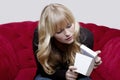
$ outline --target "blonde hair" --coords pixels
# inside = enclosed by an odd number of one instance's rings
[[[79,31],[80,28],[78,23],[76,23],[74,18],[70,10],[68,10],[65,6],[61,4],[53,3],[54,4],[50,4],[46,6],[43,10],[41,14],[41,16],[38,26],[38,34],[39,40],[38,49],[37,58],[40,63],[43,67],[44,71],[48,74],[53,74],[55,72],[56,68],[57,61],[60,61],[61,59],[61,57],[55,53],[60,53],[52,48],[54,46],[51,43],[51,39],[56,32],[56,30],[62,27],[64,27],[69,23],[74,23],[75,29],[75,41],[71,45],[73,46],[68,48],[72,48],[70,50],[66,51],[66,56],[64,56],[68,58],[62,58],[66,60],[65,61],[69,60],[69,63],[70,65],[74,63],[74,57],[76,52],[79,51],[79,47],[80,45],[78,41],[78,37]]]

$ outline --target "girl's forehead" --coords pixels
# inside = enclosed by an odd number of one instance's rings
[[[64,28],[69,24],[73,23],[73,20],[71,19],[64,18],[62,19],[57,22],[56,23],[56,27],[59,28]]]
[[[58,31],[65,28],[66,27],[70,24],[74,23],[74,20],[72,16],[64,16],[66,15],[63,16],[59,17],[61,16],[57,17],[54,17],[52,20],[52,25],[54,25],[50,27],[53,27],[54,32]]]
[[[64,22],[57,24],[56,27],[57,30],[62,29],[63,29],[69,25],[70,24],[72,23],[70,22]]]

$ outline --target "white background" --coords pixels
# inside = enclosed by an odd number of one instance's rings
[[[70,9],[73,13],[77,21],[87,23],[94,23],[98,25],[103,25],[114,28],[120,29],[120,0],[0,0],[0,24],[13,22],[24,21],[34,21],[39,20],[40,15],[42,10],[47,4],[52,3],[59,3],[63,4]]]

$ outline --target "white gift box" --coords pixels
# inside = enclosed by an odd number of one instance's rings
[[[94,67],[94,64],[95,64],[95,59],[97,55],[93,50],[89,49],[89,48],[82,44],[80,47],[81,50],[81,53],[76,53],[76,56],[75,56],[75,63],[74,64],[75,67],[77,68],[76,72],[80,73],[79,73],[87,76],[90,76],[91,73]],[[82,53],[82,54],[81,54]]]

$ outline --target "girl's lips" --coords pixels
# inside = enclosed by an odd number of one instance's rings
[[[72,41],[72,35],[70,38],[69,36],[66,40],[70,41],[71,39]]]

